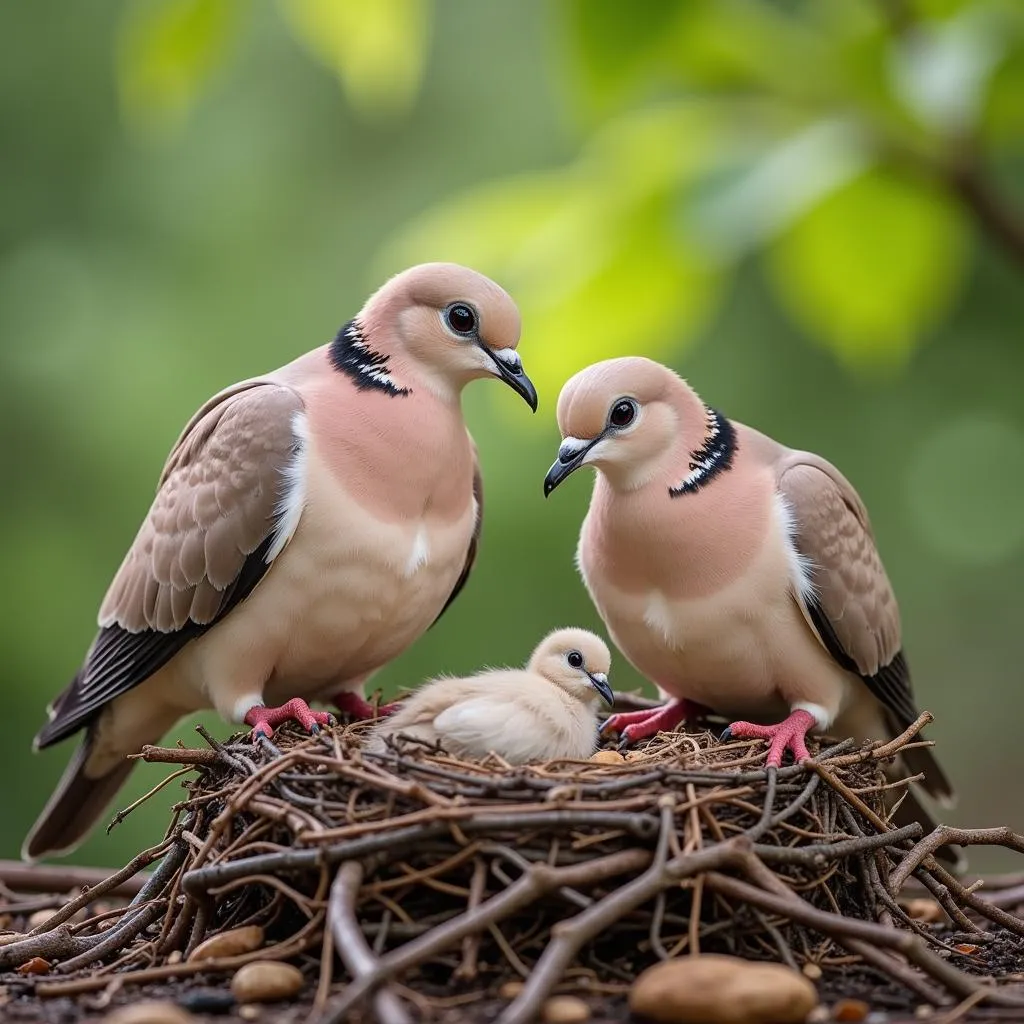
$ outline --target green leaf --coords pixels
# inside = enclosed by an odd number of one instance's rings
[[[130,123],[144,133],[168,131],[180,127],[211,77],[228,58],[241,20],[241,0],[136,0],[125,9],[119,29],[117,76],[122,108]]]
[[[487,273],[507,288],[519,304],[524,320],[524,356],[537,386],[550,395],[579,367],[608,356],[644,352],[654,356],[676,350],[701,327],[717,296],[718,273],[710,261],[674,236],[668,195],[649,195],[623,206],[610,181],[580,171],[501,183],[441,205],[396,239],[387,249],[377,277],[425,260],[454,260]]]
[[[967,230],[961,210],[944,194],[920,181],[913,181],[875,169],[836,191],[802,217],[767,251],[770,273],[782,302],[799,322],[844,363],[857,369],[871,366],[898,367],[905,363],[928,329],[948,310],[963,283]]]
[[[560,5],[572,65],[577,85],[589,107],[605,112],[629,99],[648,82],[657,78],[663,65],[660,59],[671,27],[682,7],[678,0],[635,0],[627,4],[619,0],[564,0]]]
[[[298,39],[320,60],[337,75],[352,106],[365,117],[389,116],[407,111],[416,98],[422,78],[429,35],[429,15],[426,0],[280,0],[282,12]]]

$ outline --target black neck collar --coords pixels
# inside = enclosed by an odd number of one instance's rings
[[[408,395],[410,389],[397,386],[388,372],[388,356],[370,348],[364,338],[362,328],[357,320],[351,320],[342,327],[329,347],[329,357],[334,369],[349,376],[359,390],[372,389],[379,390],[391,396]]]
[[[706,406],[707,430],[703,443],[689,454],[689,473],[679,484],[669,489],[670,496],[675,497],[696,492],[718,475],[730,469],[737,446],[735,431],[729,420],[714,409]]]

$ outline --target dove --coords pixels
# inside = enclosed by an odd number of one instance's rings
[[[367,678],[417,641],[460,593],[474,564],[482,521],[482,487],[477,452],[461,412],[461,389],[475,378],[498,378],[536,410],[538,397],[517,353],[521,319],[515,301],[493,281],[459,264],[432,263],[415,266],[386,281],[331,341],[273,372],[234,384],[207,401],[185,426],[162,470],[155,499],[100,606],[97,635],[71,685],[54,701],[34,746],[43,749],[84,729],[85,737],[22,848],[26,859],[70,849],[81,840],[123,783],[132,767],[126,756],[157,740],[184,716],[212,706],[222,718],[267,736],[290,718],[311,732],[333,720],[327,712],[309,710],[308,700],[328,701],[358,718],[375,714],[363,693]]]
[[[660,709],[611,716],[604,726],[628,743],[674,727],[702,706],[734,719],[727,734],[763,738],[769,743],[767,764],[779,766],[787,749],[800,761],[809,757],[805,739],[811,729],[878,741],[896,736],[918,718],[894,593],[878,552],[866,508],[849,481],[823,457],[787,447],[709,407],[676,372],[644,357],[625,357],[595,363],[566,382],[556,405],[562,444],[543,484],[546,497],[580,467],[594,466],[597,478],[578,541],[577,560],[584,583],[611,637],[628,661],[671,699]],[[953,798],[952,786],[929,747],[919,747],[902,754],[912,772],[924,772],[924,790],[944,804]]]
[[[566,759],[585,759],[595,751],[598,738],[598,712],[602,703],[611,708],[614,698],[608,679],[610,655],[604,640],[583,629],[569,628],[550,632],[535,649],[525,669],[497,669],[462,678],[443,677],[426,683],[400,704],[399,710],[375,723],[365,750],[379,753],[387,749],[388,738],[406,737],[466,759],[482,759],[492,752],[510,764]]]

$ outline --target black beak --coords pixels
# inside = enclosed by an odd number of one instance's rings
[[[614,694],[607,677],[604,673],[588,673],[587,673],[595,689],[600,695],[606,704],[611,708],[614,704]]]
[[[491,357],[497,368],[502,379],[518,394],[527,402],[535,414],[538,407],[538,397],[536,389],[532,382],[523,369],[522,364],[517,358],[515,362],[507,362],[495,355],[493,350],[482,345],[484,349]]]
[[[544,480],[543,490],[545,498],[561,483],[570,475],[581,466],[586,455],[605,435],[601,434],[580,447],[578,443],[574,445],[569,441],[564,441],[559,450],[558,458],[550,468]]]

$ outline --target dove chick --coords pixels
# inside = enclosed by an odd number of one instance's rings
[[[481,759],[493,752],[511,765],[557,759],[584,759],[594,752],[597,739],[599,709],[602,703],[610,707],[614,699],[608,679],[611,658],[607,645],[597,636],[583,629],[570,628],[553,631],[540,642],[524,669],[497,669],[462,678],[441,678],[428,682],[402,703],[398,710],[375,726],[365,748],[372,753],[385,751],[387,738],[403,736],[439,746],[451,754],[468,759]]]

